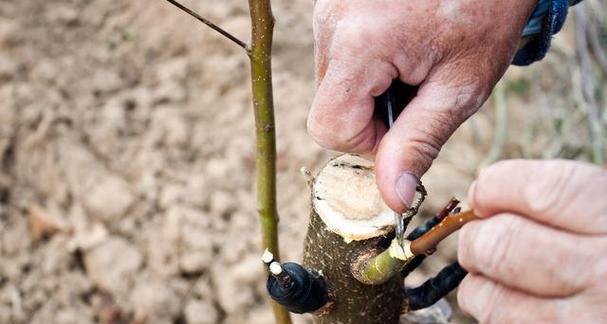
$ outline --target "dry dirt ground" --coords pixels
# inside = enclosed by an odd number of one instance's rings
[[[0,323],[272,323],[272,317],[266,302],[260,263],[259,233],[253,193],[254,145],[247,58],[241,50],[161,0],[30,0],[0,1]],[[311,0],[278,0],[273,2],[277,23],[274,70],[278,141],[280,236],[284,260],[300,260],[308,213],[308,192],[300,170],[303,165],[315,170],[336,153],[322,151],[305,133],[305,117],[314,92],[311,32]],[[497,157],[564,157],[589,160],[589,133],[583,109],[579,107],[579,82],[571,26],[549,59],[533,67],[512,70],[502,86],[507,96],[508,130],[505,147]],[[425,213],[435,210],[453,195],[463,198],[480,165],[484,165],[493,142],[495,105],[491,99],[480,113],[458,131],[424,180],[430,193]],[[190,0],[186,3],[240,37],[247,39],[249,22],[246,1]],[[422,271],[409,280],[412,285],[455,258],[455,239],[451,239]],[[308,316],[297,316],[297,323],[310,323]]]

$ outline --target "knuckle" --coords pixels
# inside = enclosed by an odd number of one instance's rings
[[[607,277],[607,258],[599,258],[597,261],[593,254],[593,258],[587,258],[592,260],[591,264],[595,269],[594,274],[595,275],[588,279],[592,282],[597,282]],[[607,238],[602,238],[598,243],[597,248],[592,251],[607,251]],[[603,290],[606,295],[607,293],[607,285],[602,285]]]
[[[331,136],[330,132],[326,131],[330,128],[324,118],[322,118],[321,114],[311,113],[307,120],[307,129],[308,133],[316,143],[325,148],[329,149],[333,149],[339,146],[339,144],[336,140],[334,136]]]
[[[474,288],[472,282],[472,278],[471,280],[472,275],[468,275],[460,284],[457,290],[457,301],[460,308],[469,313],[471,312],[471,305],[468,304],[474,295]]]
[[[375,132],[372,124],[369,124],[361,130],[357,132],[352,127],[343,127],[338,120],[328,120],[316,114],[308,117],[307,128],[308,132],[314,141],[324,148],[328,149],[354,153],[367,153],[372,151],[375,145]]]
[[[404,149],[410,160],[416,161],[417,167],[418,170],[413,170],[419,174],[425,173],[439,153],[441,147],[430,140],[422,138],[412,138],[405,145]]]
[[[412,124],[408,141],[407,154],[412,154],[413,157],[419,161],[423,161],[425,165],[429,166],[432,161],[438,156],[442,146],[455,129],[459,124],[458,119],[453,115],[454,111],[434,111],[436,112],[427,113],[422,117],[425,122]]]
[[[606,263],[601,260],[597,260],[595,251],[607,248],[605,245],[601,246],[595,244],[593,239],[582,238],[568,243],[569,247],[574,244],[575,248],[564,247],[556,248],[554,259],[559,267],[551,267],[547,273],[550,284],[554,287],[558,294],[569,295],[578,293],[589,287],[591,287],[598,281],[602,280],[607,277],[607,272],[601,273],[601,267]]]
[[[481,309],[477,319],[482,323],[500,323],[504,322],[503,316],[501,310],[502,305],[500,305],[506,292],[504,288],[494,283],[490,282],[486,282],[481,289],[487,290],[484,295],[487,296],[485,307]]]
[[[494,163],[489,166],[483,170],[481,172],[479,176],[480,179],[486,178],[494,174],[500,174],[506,172],[510,170],[513,162],[512,160],[502,160]]]
[[[562,208],[566,202],[570,200],[572,193],[576,190],[571,190],[571,180],[576,178],[576,174],[579,166],[575,163],[566,163],[551,161],[546,162],[537,162],[536,168],[529,171],[538,171],[531,174],[527,185],[524,187],[523,196],[524,201],[528,206],[530,210],[537,214],[549,215],[553,214]]]
[[[352,27],[346,22],[341,22],[335,32],[331,46],[330,52],[335,56],[343,60],[343,61],[354,62],[360,57],[367,57],[370,50],[368,47],[364,47],[360,39],[362,31],[357,30],[357,27]]]
[[[349,12],[345,17],[336,24],[333,46],[332,50],[338,55],[352,61],[358,62],[360,57],[374,56],[380,53],[387,43],[389,32],[388,34],[387,27],[381,20],[372,24],[368,24],[368,17],[363,13],[355,13]],[[380,46],[369,46],[367,42],[361,41],[361,39],[375,39]]]
[[[476,111],[480,107],[487,97],[487,93],[479,87],[475,85],[471,85],[467,86],[462,86],[457,89],[456,94],[453,98],[453,103],[452,105],[456,113],[458,113],[458,120],[462,121],[466,119]]]
[[[476,238],[471,249],[471,255],[472,261],[481,272],[488,274],[501,272],[505,266],[511,266],[514,261],[512,259],[513,251],[512,252],[513,235],[517,222],[515,217],[496,216],[490,219],[483,221],[482,228],[478,229]]]
[[[474,222],[465,225],[460,231],[458,246],[458,260],[463,267],[469,270],[474,270],[473,256],[472,253],[473,248],[477,231],[478,222]]]

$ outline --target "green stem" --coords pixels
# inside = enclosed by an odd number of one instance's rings
[[[390,247],[379,254],[370,258],[366,256],[354,263],[352,271],[353,276],[362,283],[372,285],[377,285],[385,283],[391,278],[396,275],[406,266],[409,261],[413,259],[413,255],[405,256],[402,248],[396,239],[393,239]]]
[[[262,249],[267,249],[279,260],[279,250],[277,229],[278,221],[278,216],[276,204],[276,157],[275,128],[272,85],[271,56],[274,22],[270,0],[249,0],[249,4],[252,26],[251,45],[248,52],[250,59],[252,87],[255,122],[257,150],[256,159],[257,203],[261,226],[262,238]],[[291,324],[290,314],[283,307],[272,301],[272,306],[277,324]]]

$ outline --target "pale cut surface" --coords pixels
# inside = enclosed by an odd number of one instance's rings
[[[314,181],[313,190],[313,208],[326,225],[329,230],[343,237],[345,241],[363,240],[382,235],[391,231],[394,225],[393,213],[382,200],[375,181],[374,163],[359,156],[346,154],[338,157],[326,164]]]

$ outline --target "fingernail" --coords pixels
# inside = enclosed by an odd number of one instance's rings
[[[416,188],[419,182],[418,177],[410,173],[406,172],[399,177],[396,183],[396,192],[399,198],[403,204],[407,207],[411,206],[416,192]]]

